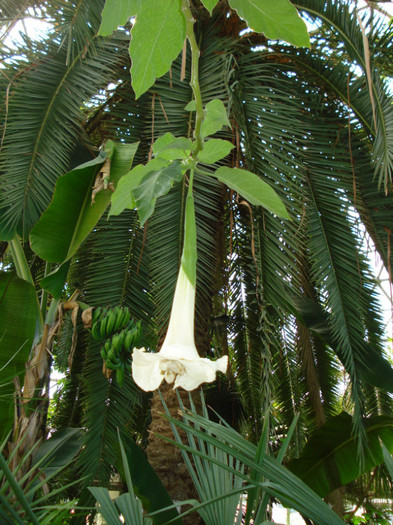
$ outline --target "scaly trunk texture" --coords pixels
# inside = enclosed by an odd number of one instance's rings
[[[150,427],[150,432],[149,443],[146,451],[150,463],[158,475],[173,501],[175,502],[193,498],[198,498],[192,481],[182,457],[181,449],[159,438],[156,434],[159,434],[170,439],[174,439],[172,430],[168,421],[162,417],[163,407],[158,391],[155,390],[152,401],[152,421]],[[160,391],[171,415],[175,417],[179,417],[179,405],[176,390],[165,382],[160,386]],[[195,512],[182,520],[187,525],[199,525],[201,522],[200,518]],[[183,390],[177,389],[185,406],[189,408],[189,394]],[[199,391],[195,391],[192,395],[192,399],[197,409],[201,406]],[[185,433],[180,432],[183,442],[188,444]],[[187,509],[183,507],[182,512]]]
[[[313,342],[315,347],[318,343],[309,332],[307,328],[300,324],[298,326],[298,342],[301,353],[301,359],[307,383],[307,387],[310,397],[311,405],[314,411],[316,422],[318,428],[322,427],[326,420],[326,416],[321,396],[321,388],[315,364],[316,360],[314,353]],[[304,291],[305,295],[315,301],[317,300],[314,287],[312,286],[311,271],[305,252],[299,256],[298,262],[300,273],[301,284]],[[344,516],[345,509],[344,500],[345,489],[342,487],[332,491],[326,496],[325,501],[331,505],[333,509],[340,517]]]
[[[198,499],[197,493],[182,457],[181,449],[157,437],[158,434],[173,440],[174,436],[169,423],[161,415],[164,411],[159,392],[155,391],[153,395],[151,411],[152,420],[149,429],[149,443],[146,450],[149,461],[159,477],[174,502],[193,498]],[[211,335],[208,329],[213,305],[206,302],[202,305],[198,305],[199,298],[197,294],[196,323],[196,346],[201,356],[205,356],[211,344]],[[172,385],[167,384],[164,380],[160,387],[160,391],[171,415],[179,419],[179,403],[177,397],[178,392],[185,407],[189,408],[189,393],[181,389],[174,390]],[[212,287],[222,280],[222,268],[224,257],[223,247],[224,237],[224,231],[220,220],[217,220],[216,227],[217,234],[215,250],[216,264],[215,278],[212,279]],[[183,519],[184,525],[200,525],[204,523],[197,513],[193,513]],[[198,413],[201,413],[201,404],[200,389],[191,392],[193,402]],[[178,431],[184,443],[188,444],[185,433]],[[162,335],[160,347],[164,338]],[[182,512],[187,509],[181,508]]]

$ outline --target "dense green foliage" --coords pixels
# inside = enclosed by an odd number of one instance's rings
[[[274,33],[265,35],[245,31],[247,0],[192,2],[199,50],[199,82],[204,109],[217,98],[227,114],[217,127],[202,128],[202,136],[211,135],[195,169],[194,192],[197,231],[196,340],[200,354],[211,358],[229,354],[230,366],[227,375],[205,389],[211,405],[252,443],[259,443],[267,410],[270,414],[270,447],[273,454],[296,416],[297,426],[287,455],[294,465],[314,431],[323,434],[336,417],[351,420],[351,453],[366,453],[366,466],[344,480],[366,473],[347,489],[348,500],[363,503],[365,487],[382,497],[391,494],[391,485],[384,470],[373,470],[383,457],[377,436],[371,444],[377,451],[371,462],[367,449],[370,423],[386,415],[386,445],[391,453],[393,371],[388,359],[378,285],[367,256],[365,238],[371,240],[389,275],[392,263],[391,236],[392,229],[393,111],[391,92],[393,26],[375,10],[358,11],[350,0],[300,0],[294,4],[310,25],[311,47],[297,47],[274,38],[285,38],[296,45],[308,45],[306,40]],[[140,76],[143,34],[136,31],[129,50],[131,23],[128,18],[138,1],[116,14],[122,26],[110,21],[100,22],[105,0],[76,0],[17,2],[7,0],[0,11],[0,240],[11,243],[9,253],[15,255],[15,238],[21,239],[45,319],[47,292],[38,283],[65,260],[71,259],[66,285],[62,288],[61,301],[78,300],[85,307],[125,305],[143,328],[142,347],[159,348],[165,334],[183,247],[187,178],[181,170],[182,153],[191,145],[186,141],[154,171],[145,170],[149,184],[131,195],[130,165],[148,164],[165,134],[192,139],[196,112],[185,108],[192,99],[190,50],[182,51],[186,30],[177,23],[179,1],[170,0],[172,23],[177,30],[171,50],[157,67],[153,49],[168,45],[151,39],[151,65],[146,57],[146,77]],[[139,391],[128,373],[122,387],[103,374],[99,343],[93,340],[78,316],[75,328],[78,338],[72,345],[72,319],[65,311],[53,349],[53,365],[66,374],[50,410],[50,428],[84,427],[84,446],[73,468],[83,480],[83,502],[90,501],[86,486],[92,481],[107,486],[119,457],[117,427],[124,443],[131,438],[144,447],[150,418],[148,395]],[[119,191],[109,212],[110,189],[98,193],[99,214],[91,204],[91,188],[106,156],[100,148],[113,142],[127,157],[113,179],[130,199],[119,202]],[[35,42],[26,36],[11,50],[1,36],[29,11],[51,23],[47,38]],[[18,339],[0,360],[1,379],[9,382],[3,393],[11,406],[10,371],[3,368],[22,345]],[[66,184],[70,197],[64,197],[56,229],[51,215],[59,185]],[[162,12],[145,9],[139,18],[153,21],[151,37],[163,24]],[[2,283],[10,270],[21,271],[16,258],[4,255]],[[242,171],[259,177],[236,185],[231,179]],[[346,424],[336,426],[338,444],[349,436]],[[42,237],[53,235],[53,242],[41,248]],[[3,333],[10,318],[3,315],[0,328]],[[67,244],[64,248],[58,231],[66,232]]]

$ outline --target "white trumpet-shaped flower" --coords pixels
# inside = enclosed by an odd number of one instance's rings
[[[174,383],[174,388],[181,387],[186,390],[193,390],[203,383],[215,381],[216,371],[226,372],[229,357],[225,356],[215,361],[199,357],[195,344],[194,331],[195,287],[189,280],[181,264],[176,287],[167,334],[161,349],[158,353],[149,353],[143,348],[133,350],[132,375],[136,384],[145,391],[156,390],[164,379],[169,383]]]

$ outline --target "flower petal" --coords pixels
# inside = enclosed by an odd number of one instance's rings
[[[190,281],[186,274],[182,265],[179,270],[171,312],[168,328],[163,346],[168,345],[182,345],[186,347],[195,347],[194,336],[195,291],[195,287]]]
[[[164,377],[161,373],[160,366],[160,359],[159,354],[147,353],[144,348],[139,349],[134,349],[133,353],[132,368],[132,376],[136,384],[144,391],[153,391],[159,387]]]
[[[224,356],[216,360],[215,362],[217,370],[225,374],[227,370],[228,364],[228,356]]]
[[[215,380],[217,371],[226,372],[228,358],[225,356],[214,362],[205,358],[200,358],[192,361],[186,360],[182,360],[181,362],[185,369],[185,373],[181,375],[177,375],[174,385],[174,388],[180,387],[188,391],[196,389],[200,384],[213,382]]]
[[[190,345],[179,344],[175,343],[171,344],[167,344],[165,340],[164,343],[159,353],[160,357],[170,360],[194,360],[199,359],[199,355],[196,348],[194,344]]]

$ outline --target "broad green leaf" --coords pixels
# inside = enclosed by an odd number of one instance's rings
[[[182,178],[181,166],[179,162],[175,161],[168,166],[163,168],[148,172],[143,178],[138,186],[133,191],[133,196],[138,212],[140,221],[142,226],[154,211],[156,201],[159,197],[167,194],[175,182],[180,182]]]
[[[102,19],[98,34],[100,36],[107,36],[112,34],[119,26],[123,26],[127,23],[128,19],[137,14],[140,3],[140,0],[106,0],[104,8],[102,12]]]
[[[185,107],[184,109],[188,111],[196,111],[196,102],[195,100],[191,100]]]
[[[32,462],[32,466],[33,466],[40,462],[39,468],[44,471],[47,476],[51,475],[59,471],[71,462],[81,449],[82,447],[82,430],[79,428],[64,428],[64,429],[56,431],[51,437],[40,446],[34,454]]]
[[[383,455],[384,461],[389,474],[393,481],[393,459],[390,452],[389,451],[386,447],[382,441],[381,444]]]
[[[172,133],[168,132],[161,136],[154,142],[153,147],[153,154],[156,155],[170,144],[174,142],[176,138]]]
[[[227,156],[234,147],[235,146],[228,141],[220,139],[211,139],[204,143],[203,149],[198,153],[198,161],[208,164],[212,164],[223,158]]]
[[[120,525],[121,523],[118,510],[117,510],[115,505],[110,496],[109,492],[107,488],[99,487],[88,487],[88,489],[92,494],[100,506],[99,511],[102,515],[105,520],[111,525]]]
[[[131,438],[124,443],[125,452],[134,490],[138,497],[139,497],[146,512],[151,513],[170,506],[173,503],[171,499],[154,470],[151,466],[145,454],[135,443]],[[161,525],[172,519],[176,518],[178,515],[177,509],[170,509],[154,516],[154,521],[155,525]],[[126,465],[119,461],[117,467],[121,477],[126,482],[125,469]],[[181,525],[182,521],[177,519],[172,523],[175,525]]]
[[[60,299],[67,278],[68,270],[70,265],[70,260],[58,267],[52,272],[40,281],[40,287],[47,291],[56,299]]]
[[[4,224],[0,224],[0,241],[8,241],[12,240],[15,236],[16,235],[15,228],[5,226]]]
[[[131,523],[134,525],[152,525],[153,521],[149,518],[144,517],[143,507],[140,500],[136,498],[134,494],[127,493],[123,493],[118,497],[114,500],[116,507],[123,517],[125,523]]]
[[[230,126],[230,123],[228,119],[226,109],[222,101],[218,99],[214,99],[208,103],[205,108],[204,117],[201,127],[201,133],[204,138],[217,132],[221,130],[224,125]]]
[[[129,171],[138,143],[132,144],[115,144],[109,140],[106,150],[113,151],[111,162],[105,158],[106,154],[100,154],[97,158],[78,167],[58,179],[52,201],[49,206],[33,229],[30,237],[32,249],[43,259],[50,262],[63,262],[70,259],[93,228],[109,204],[112,192],[109,188],[99,191],[95,196],[95,203],[92,202],[92,187],[96,184],[97,174],[110,167],[109,181],[116,186],[121,177]]]
[[[259,33],[263,33],[269,39],[286,41],[295,46],[304,47],[310,47],[310,41],[309,36],[305,22],[301,19],[296,9],[289,0],[275,0],[274,2],[270,0],[229,0],[230,6],[237,11],[240,17],[244,19],[252,30]]]
[[[206,9],[212,14],[212,12],[215,6],[217,5],[218,1],[219,0],[202,0],[202,2]]]
[[[138,187],[143,177],[152,171],[163,169],[169,165],[169,161],[160,158],[156,158],[145,165],[136,165],[130,172],[120,179],[119,183],[114,193],[112,194],[111,205],[109,216],[114,215],[118,215],[126,209],[133,209],[137,206],[132,193],[134,189]]]
[[[354,480],[363,472],[367,472],[383,462],[384,458],[380,442],[380,438],[391,454],[393,450],[393,417],[377,416],[366,419],[365,423],[368,445],[364,452],[364,463],[359,462],[357,453],[358,449],[357,436],[353,434],[353,424],[352,417],[346,413],[342,413],[337,416],[328,419],[325,424],[313,433],[299,458],[293,460],[288,464],[288,468],[311,487],[320,497],[325,497],[329,492]]]
[[[192,146],[192,141],[184,137],[177,138],[169,132],[164,135],[156,140],[153,146],[153,152],[155,155],[168,160],[185,159],[190,155]]]
[[[36,294],[34,287],[28,282],[17,277],[15,272],[0,272],[0,343],[1,347],[0,358],[0,438],[12,425],[13,419],[14,401],[13,397],[15,389],[12,380],[15,376],[23,377],[25,370],[25,365],[32,347],[38,313]]]
[[[131,70],[131,82],[137,99],[154,84],[155,80],[169,71],[172,63],[182,50],[186,34],[185,19],[181,10],[181,0],[151,0],[142,3],[131,32],[130,55],[132,63]]]
[[[212,175],[238,193],[252,204],[262,206],[279,217],[284,218],[289,218],[288,213],[282,201],[273,188],[268,184],[262,180],[255,174],[243,169],[225,167],[221,167]]]

